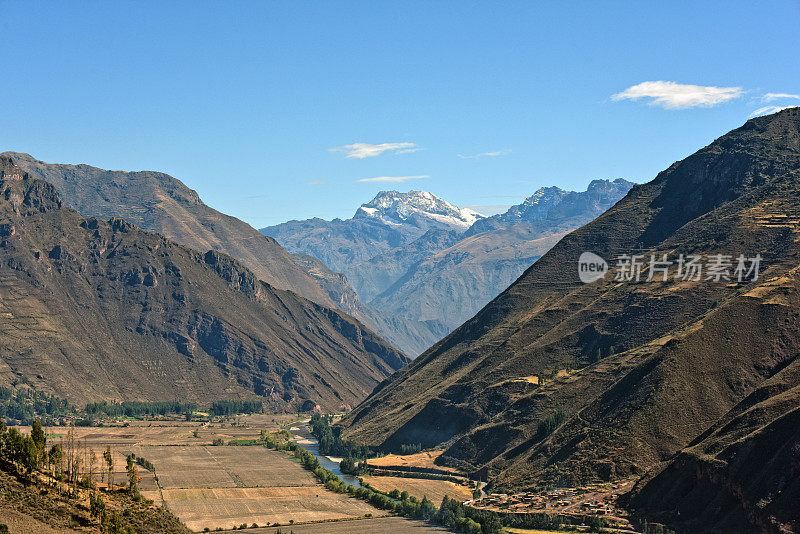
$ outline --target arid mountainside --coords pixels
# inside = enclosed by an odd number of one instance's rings
[[[103,400],[191,400],[203,402],[221,398],[261,398],[275,409],[299,410],[318,404],[328,409],[341,409],[365,397],[381,379],[408,362],[407,358],[350,317],[263,282],[237,261],[217,251],[201,253],[173,243],[161,235],[146,233],[124,219],[101,220],[83,217],[64,205],[53,184],[30,176],[5,156],[0,161],[0,384],[23,381],[42,391],[54,393],[78,404]]]
[[[470,470],[486,467],[496,485],[523,487],[547,481],[569,484],[587,480],[640,476],[673,461],[651,484],[665,479],[703,485],[703,473],[685,455],[713,464],[705,473],[713,481],[697,491],[708,498],[693,505],[714,508],[710,491],[716,483],[741,497],[735,484],[745,487],[741,514],[748,522],[728,532],[753,532],[753,526],[798,520],[798,508],[787,508],[784,491],[797,492],[783,469],[797,460],[785,454],[797,445],[797,434],[783,430],[797,406],[796,400],[771,411],[762,405],[757,420],[741,402],[757,406],[773,381],[787,380],[790,395],[797,376],[790,373],[800,353],[800,279],[797,274],[800,213],[800,108],[791,108],[776,114],[755,118],[659,174],[653,181],[635,187],[601,217],[564,237],[504,292],[458,329],[389,379],[342,421],[346,437],[393,449],[404,443],[446,446],[442,461]],[[692,506],[679,491],[662,494],[644,487],[637,502],[645,515]],[[588,250],[609,261],[612,269],[603,279],[583,285],[578,278],[578,257]],[[763,456],[758,480],[752,480],[731,454]],[[626,255],[642,256],[639,282],[617,276],[637,271],[613,268]],[[759,277],[737,276],[738,256],[744,255],[748,270],[757,254],[761,256]],[[774,424],[779,450],[757,449],[763,428]],[[698,255],[705,269],[696,280],[677,259]],[[665,279],[651,259],[662,260],[674,261]],[[717,254],[732,263],[727,270],[713,268]],[[747,398],[763,387],[762,397]]]
[[[669,462],[664,469],[655,469],[634,491],[631,506],[649,511],[658,521],[675,525],[688,532],[706,529],[729,532],[735,532],[752,519],[761,532],[795,532],[800,530],[800,519],[797,515],[797,504],[800,500],[800,361],[796,360],[764,382],[707,431]]]
[[[85,165],[53,164],[40,161],[27,154],[5,152],[16,164],[33,177],[48,181],[56,187],[65,203],[86,217],[95,217],[105,220],[115,217],[124,219],[147,231],[158,233],[175,242],[199,251],[215,250],[225,253],[238,260],[260,279],[279,289],[287,289],[330,308],[334,304],[309,275],[295,264],[288,253],[272,239],[268,238],[241,220],[222,213],[204,204],[196,192],[177,179],[164,173],[148,171],[135,172],[111,171]]]

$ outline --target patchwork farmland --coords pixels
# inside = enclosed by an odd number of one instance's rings
[[[467,486],[444,480],[438,480],[414,478],[391,476],[364,476],[364,482],[376,490],[387,493],[395,489],[405,491],[421,500],[424,496],[438,505],[445,495],[458,501],[465,501],[472,498],[472,490]]]
[[[150,421],[133,421],[101,427],[76,427],[69,434],[62,426],[48,429],[50,443],[72,439],[84,459],[84,466],[100,486],[108,483],[108,475],[103,453],[110,445],[113,459],[112,477],[116,486],[127,482],[126,456],[132,454],[152,465],[154,472],[137,465],[139,486],[143,496],[167,508],[193,531],[239,528],[243,525],[265,527],[253,530],[273,533],[280,524],[298,533],[349,532],[376,534],[391,531],[396,534],[435,532],[446,532],[425,523],[389,516],[364,501],[327,490],[290,455],[257,445],[244,445],[261,437],[261,431],[276,432],[293,420],[291,416],[250,415],[222,422]]]

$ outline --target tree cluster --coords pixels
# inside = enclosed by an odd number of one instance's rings
[[[19,422],[23,425],[31,425],[36,418],[54,418],[74,413],[74,409],[70,406],[66,400],[30,389],[21,388],[14,391],[0,386],[0,418]]]
[[[161,401],[155,402],[133,401],[116,402],[110,403],[103,401],[104,402],[90,403],[85,406],[85,413],[90,416],[104,415],[110,417],[119,417],[123,416],[132,417],[151,416],[173,414],[191,413],[197,409],[197,405],[193,403],[185,403],[177,401]]]
[[[350,440],[343,440],[338,433],[334,431],[330,424],[332,417],[315,413],[311,417],[310,423],[311,433],[318,439],[320,453],[324,455],[329,455],[338,456],[346,458],[360,458],[364,459],[376,456],[375,452],[371,450],[368,446],[360,444]]]

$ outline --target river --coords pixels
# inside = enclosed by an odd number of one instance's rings
[[[357,478],[351,475],[344,474],[341,472],[339,463],[340,459],[334,459],[320,454],[318,440],[312,435],[308,426],[304,422],[300,422],[290,427],[289,431],[294,435],[292,441],[296,443],[314,455],[317,459],[322,467],[332,472],[347,484],[353,485],[355,488],[362,487]]]

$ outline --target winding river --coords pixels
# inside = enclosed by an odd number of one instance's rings
[[[317,459],[322,467],[332,472],[347,484],[352,485],[357,488],[361,486],[357,478],[351,475],[344,474],[341,472],[339,464],[340,458],[334,458],[326,456],[320,454],[318,441],[311,433],[308,425],[303,422],[298,422],[288,430],[294,435],[292,441],[296,443],[314,455]]]

